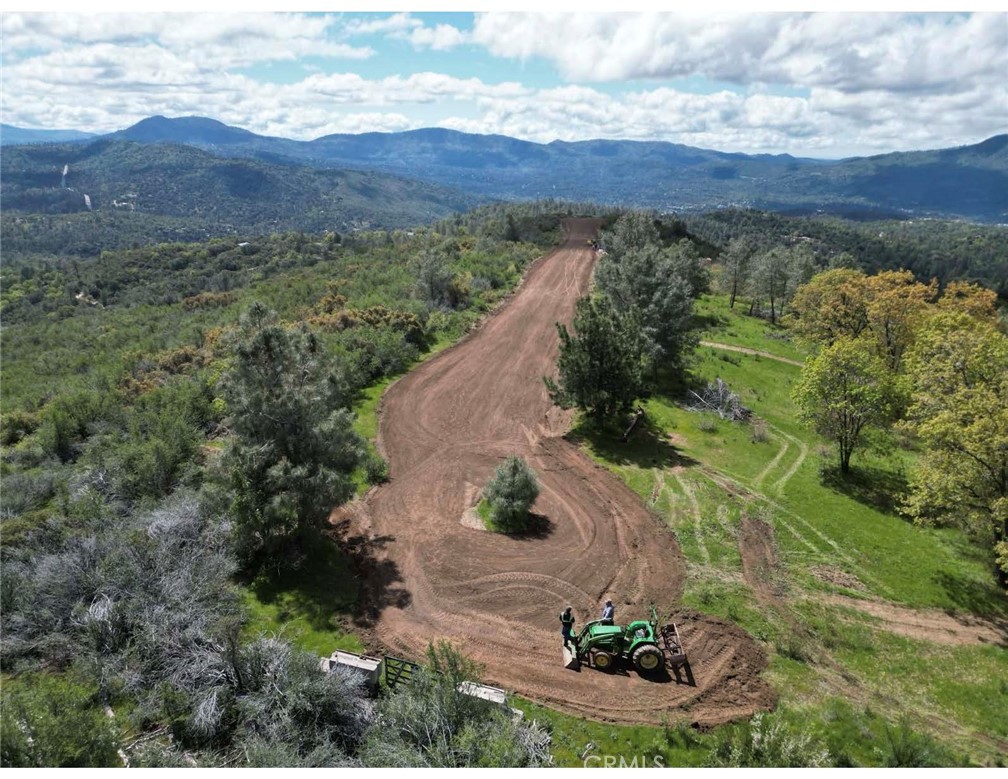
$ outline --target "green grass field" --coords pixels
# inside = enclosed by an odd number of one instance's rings
[[[667,380],[668,394],[658,393],[646,402],[648,426],[623,445],[616,431],[600,432],[583,423],[573,430],[587,452],[625,481],[675,532],[688,566],[684,604],[736,621],[764,644],[771,659],[766,675],[780,695],[779,716],[809,724],[841,759],[864,765],[885,765],[890,743],[903,732],[931,742],[930,761],[994,764],[1003,758],[1008,730],[1008,649],[990,644],[951,645],[896,633],[884,622],[855,607],[826,600],[828,594],[879,600],[915,609],[932,609],[1004,620],[1008,615],[1008,602],[991,575],[988,550],[956,530],[917,527],[898,515],[899,493],[913,464],[914,452],[895,447],[855,453],[852,478],[839,480],[832,467],[836,452],[796,420],[789,394],[801,368],[767,357],[700,346],[687,380]],[[788,339],[786,329],[746,316],[744,303],[729,311],[726,296],[709,296],[699,302],[704,341],[741,346],[791,360],[802,360],[802,348]],[[761,600],[744,578],[737,533],[743,514],[763,520],[773,528],[778,564],[771,576],[772,601]],[[721,377],[759,420],[754,424],[734,423],[683,408],[684,386],[699,386]],[[635,728],[631,743],[641,748],[662,734]],[[844,722],[849,736],[840,737],[831,722]],[[858,739],[879,742],[867,749]]]

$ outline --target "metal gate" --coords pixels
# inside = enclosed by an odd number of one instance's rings
[[[390,689],[394,689],[397,684],[402,683],[409,684],[412,680],[413,674],[421,668],[419,664],[400,658],[384,655],[384,667],[385,683]]]

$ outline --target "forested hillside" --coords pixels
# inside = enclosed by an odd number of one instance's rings
[[[456,689],[480,672],[445,645],[432,650],[429,673],[406,692],[371,702],[355,677],[319,674],[317,654],[359,639],[344,631],[356,616],[356,569],[317,521],[356,490],[385,479],[384,463],[360,432],[374,423],[366,389],[402,371],[427,352],[460,336],[514,286],[528,262],[560,237],[558,218],[529,205],[508,211],[488,210],[464,231],[445,225],[408,232],[361,231],[354,236],[279,234],[240,246],[232,239],[110,252],[82,266],[58,262],[4,279],[3,486],[3,765],[249,765],[414,765],[539,764],[550,759],[540,731]],[[287,639],[292,614],[277,615],[274,603],[323,585],[349,588],[340,631],[325,617],[321,648],[308,635]],[[443,715],[438,732],[418,741],[405,735],[417,716]],[[264,424],[266,417],[295,426],[284,430]]]
[[[729,206],[847,213],[870,212],[878,217],[931,215],[1003,222],[1008,216],[1008,136],[999,135],[970,146],[929,151],[904,152],[840,160],[819,160],[786,155],[749,155],[696,148],[674,143],[613,140],[535,143],[500,135],[474,135],[436,127],[405,132],[328,135],[308,142],[261,136],[202,117],[151,117],[112,136],[136,141],[190,144],[222,155],[389,172],[434,182],[485,197],[512,199],[554,197],[674,211],[698,211]]]
[[[59,220],[19,220],[19,215],[114,214],[119,217],[108,232],[118,241],[131,238],[129,226],[121,234],[117,227],[128,217],[135,219],[151,215],[185,221],[177,223],[180,229],[201,227],[207,235],[222,235],[241,231],[263,233],[291,229],[315,231],[378,227],[391,228],[427,222],[475,205],[477,198],[435,185],[383,174],[331,169],[318,170],[302,165],[283,165],[256,160],[222,158],[188,146],[100,140],[85,144],[61,144],[7,147],[2,156],[2,188],[0,198],[5,214],[5,239],[19,248],[34,237],[23,233],[50,232]],[[74,226],[90,234],[96,229],[83,219]],[[64,249],[49,242],[42,245],[52,251]]]
[[[841,255],[866,271],[909,269],[920,279],[937,278],[942,284],[952,280],[974,281],[994,290],[1002,297],[1008,296],[1008,227],[975,225],[965,222],[937,220],[864,220],[842,219],[825,216],[791,216],[765,211],[728,209],[701,215],[682,217],[692,233],[724,247],[732,240],[741,240],[764,247],[777,243],[804,244],[826,264]]]

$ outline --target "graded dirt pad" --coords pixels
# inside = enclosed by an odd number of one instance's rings
[[[392,653],[421,658],[429,642],[445,638],[483,665],[487,681],[563,710],[614,722],[660,722],[665,717],[712,725],[772,707],[775,694],[760,677],[767,659],[755,641],[737,626],[693,612],[676,612],[695,683],[645,680],[634,674],[604,673],[587,667],[578,672],[562,669],[559,612],[572,605],[578,623],[597,617],[606,596],[615,601],[617,621],[644,618],[651,601],[666,613],[675,608],[683,589],[685,565],[675,537],[629,488],[562,437],[571,418],[551,405],[541,377],[553,374],[559,346],[555,322],[570,322],[576,300],[588,291],[595,257],[587,243],[599,224],[592,220],[568,220],[566,245],[537,261],[512,299],[465,340],[406,375],[386,391],[380,409],[379,446],[389,462],[390,482],[370,492],[363,506],[343,513],[346,532],[364,540],[371,557],[364,589],[377,637]],[[524,457],[539,475],[541,491],[533,510],[541,517],[536,532],[523,538],[473,529],[460,522],[499,463],[510,453]]]

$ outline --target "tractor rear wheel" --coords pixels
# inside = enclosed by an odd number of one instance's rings
[[[597,651],[593,653],[592,661],[595,667],[600,670],[611,670],[614,660],[613,656],[607,652],[603,651]]]
[[[651,645],[646,645],[638,648],[632,655],[632,661],[636,670],[640,673],[653,673],[659,669],[664,663],[664,656],[661,650],[657,646]]]

